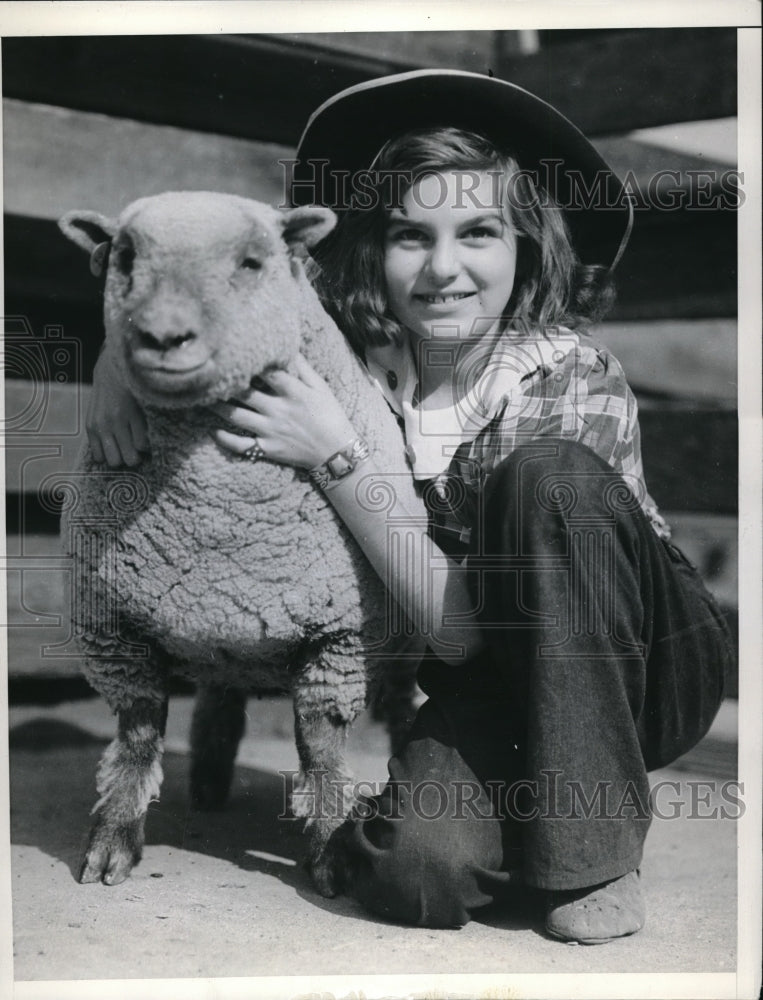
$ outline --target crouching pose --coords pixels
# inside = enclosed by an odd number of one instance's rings
[[[302,136],[292,189],[295,202],[327,205],[341,213],[338,227],[314,249],[315,283],[324,304],[367,366],[404,428],[412,473],[430,509],[430,535],[409,537],[405,559],[391,560],[385,513],[358,501],[356,469],[374,472],[376,456],[330,465],[323,485],[333,505],[408,614],[430,638],[431,653],[418,672],[426,695],[405,749],[390,761],[390,780],[380,795],[361,804],[342,829],[346,890],[379,915],[420,925],[461,927],[477,908],[501,898],[516,880],[545,892],[547,933],[567,941],[602,942],[638,931],[646,918],[638,875],[650,819],[647,771],[673,761],[703,737],[717,712],[732,646],[723,617],[695,571],[676,547],[644,483],[635,401],[618,362],[588,332],[611,298],[612,274],[631,232],[632,209],[617,178],[577,129],[547,103],[504,81],[461,72],[429,70],[378,79],[343,91],[316,111]],[[299,374],[274,372],[267,392],[254,390],[224,410],[237,432],[218,431],[219,446],[242,455],[258,445],[263,461],[318,467],[358,434],[324,381],[306,367]],[[137,442],[122,428],[124,458]]]

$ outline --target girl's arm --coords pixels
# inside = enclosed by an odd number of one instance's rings
[[[95,462],[106,463],[113,468],[123,465],[136,466],[141,462],[141,453],[150,451],[146,419],[142,408],[121,382],[106,344],[100,355],[94,370],[92,387],[86,414],[86,428],[91,451]]]
[[[405,552],[396,562],[390,551],[390,529],[385,511],[368,510],[367,506],[358,502],[356,491],[358,478],[378,475],[380,483],[387,478],[370,457],[353,472],[326,491],[326,495],[364,552],[369,561],[420,633],[425,636],[432,650],[446,663],[456,664],[472,658],[483,648],[483,642],[467,584],[466,569],[436,546],[423,526],[419,532],[408,527],[401,529],[399,552]],[[458,624],[445,624],[446,616],[458,616]],[[396,513],[406,514],[397,504]]]
[[[404,565],[399,565],[389,556],[390,531],[385,511],[370,510],[358,501],[356,490],[360,477],[378,475],[385,482],[384,470],[375,465],[373,455],[349,475],[333,484],[325,493],[379,576],[437,655],[447,663],[462,663],[482,650],[483,643],[467,585],[465,569],[436,546],[422,525],[421,531],[402,529],[406,535]],[[220,445],[241,455],[257,440],[266,459],[306,468],[316,467],[358,435],[327,385],[301,357],[294,373],[274,372],[267,380],[275,395],[254,390],[245,397],[246,408],[222,403],[216,409],[247,436],[220,430],[215,433]],[[443,624],[443,616],[458,615],[458,624]],[[416,511],[409,511],[415,521]]]

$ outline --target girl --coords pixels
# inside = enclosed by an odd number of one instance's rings
[[[248,460],[286,462],[309,470],[432,649],[418,673],[427,697],[403,752],[390,761],[390,781],[378,797],[360,803],[336,839],[347,890],[376,913],[425,926],[462,926],[477,908],[503,897],[517,879],[544,892],[546,931],[563,940],[596,944],[640,930],[645,918],[638,873],[650,817],[647,771],[668,764],[703,737],[716,713],[732,645],[722,616],[691,566],[674,546],[644,483],[635,402],[617,361],[587,333],[611,300],[611,275],[627,241],[633,212],[617,179],[577,129],[547,103],[504,81],[456,71],[429,70],[378,79],[343,91],[316,111],[302,137],[292,187],[294,202],[327,204],[341,215],[336,229],[316,250],[314,279],[320,295],[402,422],[412,471],[431,509],[430,533],[409,542],[404,566],[389,557],[386,515],[362,502],[357,486],[366,475],[384,476],[325,384],[307,365],[270,375],[267,388],[219,407],[235,431],[219,430],[218,443]],[[98,370],[91,439],[106,460],[135,462],[144,443],[140,411]],[[105,417],[106,398],[117,394],[121,415]]]

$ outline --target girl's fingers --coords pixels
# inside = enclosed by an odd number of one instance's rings
[[[118,446],[121,453],[123,463],[129,467],[133,467],[139,465],[141,461],[141,456],[134,446],[129,430],[117,438]]]
[[[302,355],[298,354],[295,359],[294,369],[299,378],[307,385],[316,388],[322,385],[324,381]]]
[[[250,389],[249,391],[226,402],[215,404],[210,408],[219,412],[221,407],[231,407],[239,405],[247,409],[252,410],[268,415],[278,408],[279,402],[279,396],[271,393],[256,389]]]
[[[140,413],[136,413],[130,418],[129,425],[133,443],[138,452],[142,452],[146,453],[150,452],[150,445],[145,417]]]
[[[95,434],[90,434],[89,432],[88,437],[91,454],[95,462],[100,464],[104,463],[106,459],[100,438]]]
[[[304,383],[297,375],[282,369],[274,369],[263,376],[263,381],[275,389],[278,395],[292,397],[297,397]]]
[[[117,468],[124,464],[121,450],[115,438],[110,435],[102,435],[101,439],[103,454],[107,465],[111,468]]]
[[[267,416],[244,407],[236,406],[226,403],[215,405],[214,410],[230,423],[243,430],[255,434],[262,433],[265,429],[268,420]]]
[[[215,431],[215,438],[218,444],[226,450],[230,451],[240,456],[256,443],[256,438],[237,435],[223,429],[219,429]]]

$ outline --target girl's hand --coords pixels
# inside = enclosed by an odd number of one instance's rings
[[[122,465],[135,466],[141,462],[141,452],[148,453],[150,449],[146,419],[141,407],[120,381],[108,354],[108,350],[103,350],[94,369],[93,384],[86,415],[86,428],[93,458],[100,463],[106,462],[112,469]]]
[[[298,355],[292,372],[276,370],[263,379],[274,394],[254,389],[239,399],[240,406],[233,403],[219,403],[213,409],[243,433],[237,434],[221,429],[214,433],[219,446],[240,455],[256,444],[260,446],[267,460],[308,469],[320,464],[358,435],[327,384],[302,357]]]

